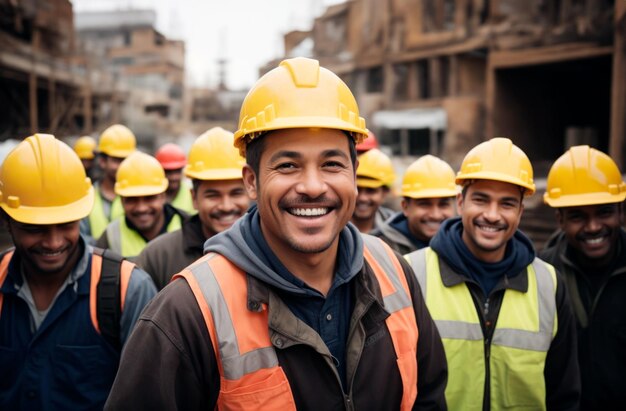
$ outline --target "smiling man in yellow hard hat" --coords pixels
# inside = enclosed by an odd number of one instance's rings
[[[246,190],[256,204],[230,228],[206,240],[204,256],[179,273],[146,310],[125,351],[122,367],[105,408],[110,410],[161,409],[321,410],[330,409],[445,409],[446,360],[436,328],[426,309],[415,278],[405,261],[377,238],[361,233],[349,222],[356,202],[356,145],[367,135],[364,118],[360,117],[356,100],[345,83],[315,60],[304,58],[288,59],[258,80],[244,101],[234,143],[247,162],[242,171]]]
[[[554,267],[537,258],[532,243],[518,228],[523,212],[523,198],[535,192],[532,167],[527,155],[508,138],[494,138],[478,145],[467,153],[455,180],[463,189],[457,196],[457,207],[461,217],[446,220],[430,242],[430,246],[406,255],[418,278],[429,308],[442,336],[450,368],[446,397],[448,407],[453,410],[472,409],[491,409],[576,410],[579,404],[580,379],[577,359],[575,322],[563,280],[556,273]]]
[[[616,164],[607,154],[588,146],[573,146],[557,159],[550,169],[544,201],[555,210],[560,229],[540,254],[542,258],[551,263],[564,275],[578,324],[578,345],[582,384],[582,411],[620,409],[626,398],[626,381],[624,374],[626,360],[623,356],[624,342],[619,333],[626,329],[626,253],[626,232],[622,227],[624,220],[624,201],[626,197],[626,185]]]

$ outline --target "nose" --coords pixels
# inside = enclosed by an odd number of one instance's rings
[[[309,167],[301,173],[300,180],[296,186],[296,191],[300,194],[306,195],[310,198],[317,198],[324,194],[327,191],[328,187],[321,174],[317,169],[313,167]]]
[[[148,202],[144,199],[142,198],[138,198],[135,205],[134,210],[136,212],[143,212],[149,210]]]
[[[51,226],[48,231],[47,231],[42,245],[46,248],[50,250],[55,250],[60,249],[63,245],[65,241],[61,230],[60,230],[55,226]]]
[[[227,195],[222,198],[222,200],[219,205],[219,209],[224,212],[228,212],[234,210],[236,207],[234,202],[231,196]]]
[[[602,229],[602,225],[598,219],[592,216],[587,220],[584,228],[586,232],[590,233],[594,233],[599,231]]]
[[[438,206],[436,206],[432,208],[431,215],[432,219],[435,220],[440,221],[444,219],[444,215],[443,210]]]
[[[486,220],[491,222],[495,222],[499,220],[500,216],[498,210],[498,206],[497,202],[493,201],[488,203],[483,212],[483,215]]]

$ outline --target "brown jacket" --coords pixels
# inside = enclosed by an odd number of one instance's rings
[[[402,384],[390,335],[385,325],[385,318],[389,315],[384,309],[379,285],[370,266],[366,263],[351,282],[356,300],[352,313],[351,331],[348,339],[346,357],[348,362],[356,362],[354,374],[345,393],[337,377],[331,359],[327,356],[328,351],[319,335],[297,318],[281,299],[280,292],[255,278],[248,275],[248,298],[268,303],[270,331],[282,333],[282,347],[275,347],[280,365],[285,370],[298,410],[321,410],[348,409],[365,410],[398,409],[402,395]],[[105,409],[114,410],[159,409],[175,410],[200,409],[214,409],[220,388],[220,377],[207,328],[194,296],[186,281],[177,279],[164,289],[143,313],[131,338],[124,351],[119,372]],[[418,364],[418,396],[414,409],[437,410],[446,409],[444,394],[447,378],[447,365],[440,337],[423,301],[419,287],[413,273],[403,258],[399,258],[410,288],[419,331],[418,350],[415,357]]]

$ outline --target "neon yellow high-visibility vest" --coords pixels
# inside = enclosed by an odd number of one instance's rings
[[[104,207],[104,200],[98,186],[96,187],[94,199],[94,204],[91,212],[88,217],[92,237],[97,240],[105,230],[108,224],[117,217],[124,215],[124,212],[120,197],[116,196],[111,205],[110,213],[109,217],[105,212]]]
[[[193,203],[189,185],[186,181],[182,181],[179,189],[174,199],[170,204],[175,207],[186,212],[190,215],[196,214],[198,210],[194,210]]]
[[[133,257],[139,255],[147,243],[141,235],[136,231],[127,226],[124,216],[117,218],[107,226],[106,232],[109,248],[126,258]],[[168,225],[166,231],[170,232],[181,228],[182,224],[182,220],[180,214],[175,214]]]
[[[556,315],[556,274],[552,266],[536,258],[527,268],[528,292],[506,289],[491,342],[486,344],[476,308],[469,290],[465,282],[449,287],[444,286],[440,272],[439,257],[430,247],[410,253],[406,256],[418,279],[428,308],[442,338],[447,359],[449,372],[446,399],[449,410],[482,410],[486,380],[486,370],[489,369],[490,410],[521,409],[546,410],[546,393],[544,373],[546,356],[558,327]]]

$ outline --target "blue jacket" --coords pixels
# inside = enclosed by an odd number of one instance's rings
[[[0,290],[3,299],[0,314],[0,403],[0,410],[89,410],[102,409],[116,374],[120,353],[95,330],[90,317],[90,285],[93,248],[86,246],[82,256],[69,276],[69,282],[53,303],[39,328],[34,329],[28,304],[18,293],[23,284],[18,253],[14,254],[10,261],[7,276]],[[150,277],[143,271],[136,268],[131,273],[120,323],[122,344],[127,339],[142,309],[157,291]]]

